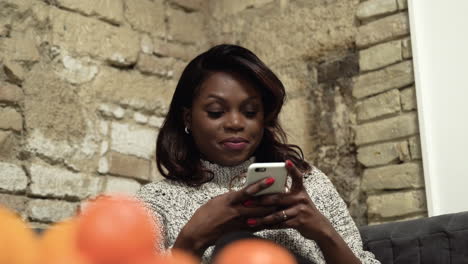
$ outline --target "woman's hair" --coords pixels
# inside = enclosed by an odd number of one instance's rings
[[[184,132],[185,125],[183,109],[191,109],[194,98],[196,97],[203,82],[214,73],[218,72],[233,73],[237,74],[254,85],[261,93],[264,110],[264,135],[254,154],[257,162],[279,162],[289,159],[302,171],[307,171],[311,169],[310,165],[303,160],[303,153],[300,147],[286,143],[286,135],[279,122],[278,117],[285,99],[285,90],[283,85],[274,73],[253,53],[247,49],[236,45],[223,44],[214,47],[194,58],[185,68],[176,87],[167,115],[157,138],[156,157],[158,169],[163,176],[170,179],[181,181],[194,185],[200,185],[212,179],[214,174],[202,168],[200,160],[201,155],[192,137]]]

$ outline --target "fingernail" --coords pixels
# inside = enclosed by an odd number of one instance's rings
[[[254,219],[249,219],[248,218],[247,223],[249,226],[253,226],[257,224],[257,221]]]
[[[291,168],[295,165],[291,162],[293,161],[287,160],[286,161],[286,166],[287,168]]]
[[[253,201],[252,200],[248,200],[243,203],[243,204],[245,207],[249,207],[253,205]]]
[[[265,179],[264,183],[268,185],[270,185],[274,183],[275,181],[275,179],[271,177],[270,177],[266,179]]]

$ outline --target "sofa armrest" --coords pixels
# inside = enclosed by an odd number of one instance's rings
[[[382,264],[393,263],[436,263],[440,264],[449,263],[468,263],[468,212],[450,214],[413,220],[361,227],[360,230],[365,249],[374,253],[376,257]]]

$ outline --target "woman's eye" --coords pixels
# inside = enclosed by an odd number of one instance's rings
[[[256,116],[257,112],[255,111],[247,111],[246,110],[245,115],[247,118],[252,118]]]
[[[224,112],[220,111],[207,111],[209,117],[214,119],[219,118],[221,117]]]

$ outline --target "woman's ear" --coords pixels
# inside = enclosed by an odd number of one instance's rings
[[[191,109],[184,107],[183,108],[183,114],[184,126],[189,129],[191,128]]]

